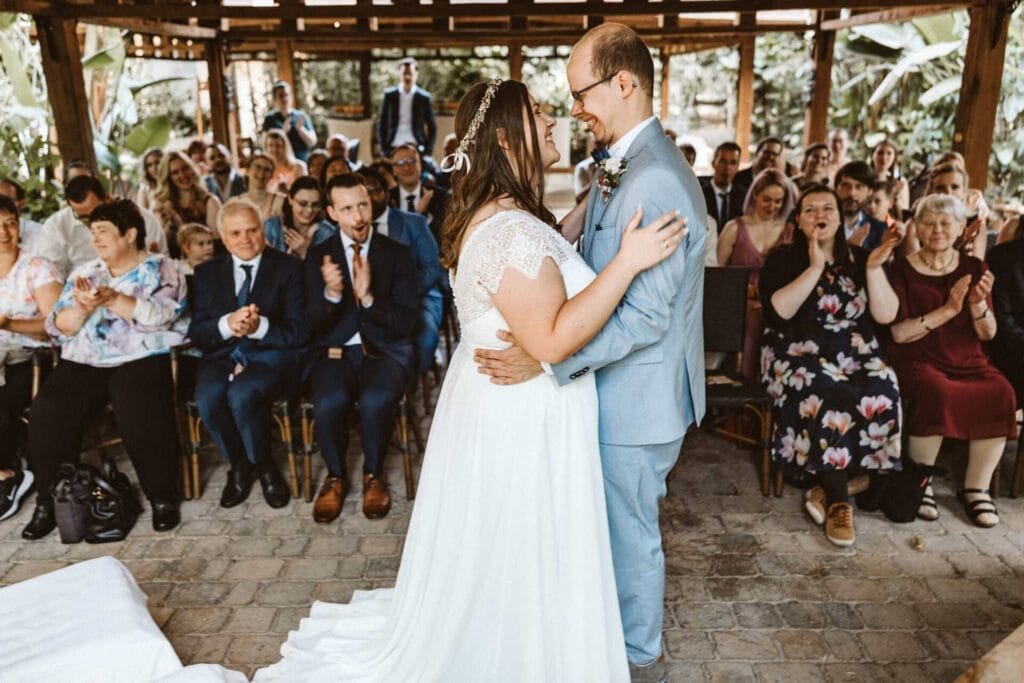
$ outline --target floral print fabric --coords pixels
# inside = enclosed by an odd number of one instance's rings
[[[116,277],[112,276],[105,263],[99,259],[85,263],[72,272],[46,323],[47,332],[62,346],[62,358],[95,367],[115,367],[147,356],[170,352],[170,348],[183,343],[188,321],[182,317],[187,307],[185,277],[174,260],[159,254],[149,256],[133,270]],[[108,286],[137,300],[136,308],[131,321],[125,320],[106,307],[96,309],[76,335],[69,337],[62,335],[54,323],[60,311],[73,305],[72,290],[77,277],[86,278],[93,287]]]
[[[845,469],[852,464],[876,470],[899,469],[901,420],[899,392],[895,373],[879,356],[879,343],[872,330],[865,289],[831,263],[825,269],[814,290],[789,324],[772,327],[770,319],[764,335],[761,359],[762,382],[773,400],[775,419],[773,455],[777,462],[794,464],[810,472]]]
[[[34,257],[26,251],[22,251],[10,272],[0,280],[0,315],[13,320],[29,320],[39,318],[41,314],[32,292],[37,289],[52,282],[61,282],[61,278],[55,267],[47,261],[41,258]],[[47,341],[0,329],[0,349],[19,349],[23,347],[45,347],[51,344]]]

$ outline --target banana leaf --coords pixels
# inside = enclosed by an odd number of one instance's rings
[[[873,24],[850,28],[851,33],[859,37],[873,42],[892,50],[902,50],[910,46],[912,39],[912,35],[902,24]]]
[[[138,95],[143,90],[152,86],[173,82],[187,80],[193,80],[189,77],[177,76],[175,77],[165,77],[143,82],[128,84],[128,89],[133,97]]]
[[[27,70],[18,51],[5,35],[0,35],[0,61],[12,86],[13,91],[19,103],[25,107],[35,108],[39,106],[27,74]]]
[[[140,155],[147,149],[151,147],[164,147],[169,140],[172,130],[171,120],[166,116],[156,116],[142,121],[131,129],[124,140],[124,147],[136,155]]]
[[[961,86],[962,75],[958,74],[947,78],[934,85],[921,95],[919,101],[919,105],[925,108],[942,98],[958,92]]]
[[[901,59],[886,76],[872,95],[868,102],[869,106],[877,103],[886,97],[897,84],[902,77],[926,62],[943,57],[959,49],[962,44],[959,40],[925,46],[912,51]]]
[[[124,61],[126,55],[124,42],[117,42],[104,49],[94,53],[82,59],[82,68],[86,70],[115,69]]]

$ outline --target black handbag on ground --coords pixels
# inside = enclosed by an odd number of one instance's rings
[[[896,523],[909,523],[915,520],[925,492],[931,477],[937,474],[944,474],[944,469],[931,466],[921,465],[905,457],[900,471],[884,473],[872,472],[869,488],[855,498],[861,510],[871,512],[881,510],[887,518]]]
[[[84,464],[62,464],[51,490],[55,503],[55,515],[62,543],[76,543],[83,540],[89,543],[104,543],[124,540],[135,523],[142,509],[126,475],[118,470],[112,461],[105,459],[100,469]]]

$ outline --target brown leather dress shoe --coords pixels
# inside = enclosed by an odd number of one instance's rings
[[[331,522],[339,516],[346,493],[344,478],[328,475],[325,479],[318,493],[314,504],[313,515],[314,522],[323,524]]]
[[[370,519],[378,519],[387,515],[391,507],[391,499],[387,484],[382,477],[364,473],[363,481],[364,485],[363,498],[363,511],[365,516]]]

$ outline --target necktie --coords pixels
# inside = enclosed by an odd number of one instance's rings
[[[592,158],[594,159],[595,163],[599,163],[604,160],[610,158],[610,154],[607,148],[599,148],[594,150],[591,154]]]
[[[240,308],[249,304],[252,282],[252,273],[253,265],[249,264],[242,264],[241,267],[244,272],[244,279],[242,285],[238,291],[237,296],[237,306]]]
[[[416,198],[414,194],[408,194],[406,198],[407,200],[407,211],[412,213],[416,213],[416,204],[415,202]]]
[[[724,192],[718,192],[719,200],[719,209],[718,213],[719,223],[719,229],[721,229],[729,219],[728,212],[728,194]]]

